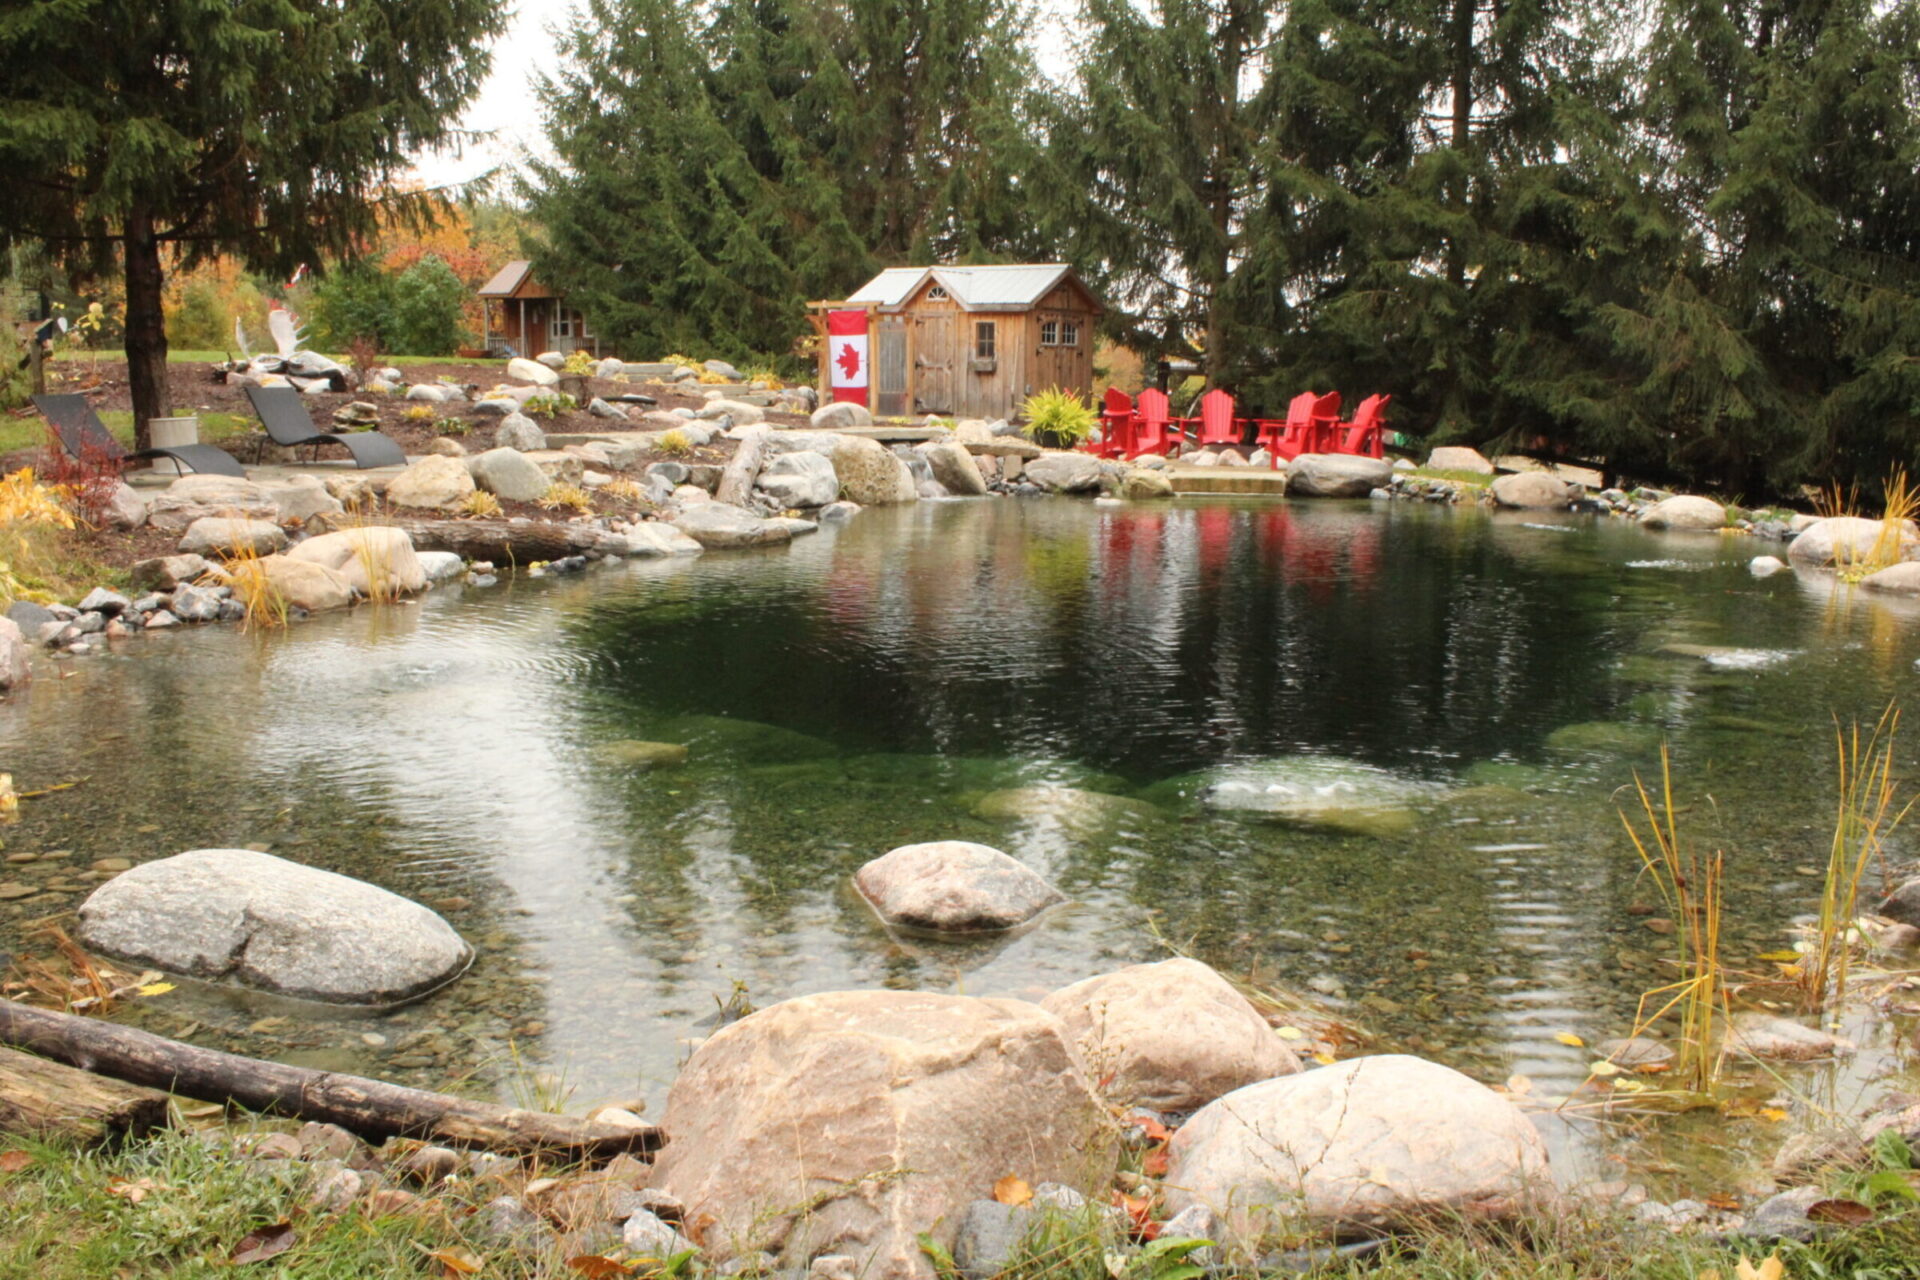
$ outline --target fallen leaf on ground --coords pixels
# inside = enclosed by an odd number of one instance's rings
[[[1152,1201],[1150,1196],[1129,1196],[1116,1190],[1113,1194],[1113,1203],[1128,1214],[1132,1234],[1139,1239],[1150,1242],[1159,1235],[1160,1224],[1151,1217]]]
[[[1739,1209],[1741,1204],[1739,1197],[1726,1193],[1709,1194],[1704,1199],[1704,1203],[1714,1209],[1724,1211],[1734,1211]]]
[[[456,1246],[430,1251],[427,1256],[440,1263],[443,1277],[455,1277],[476,1274],[482,1270],[481,1260],[469,1250]]]
[[[138,1204],[152,1192],[169,1189],[149,1178],[143,1178],[135,1180],[114,1177],[109,1179],[106,1190],[109,1194],[122,1198],[133,1204]]]
[[[1305,1039],[1305,1032],[1298,1027],[1284,1026],[1277,1029],[1277,1033],[1283,1040],[1294,1041]]]
[[[35,1157],[29,1152],[17,1149],[0,1153],[0,1173],[16,1173],[35,1163]]]
[[[1531,1079],[1523,1075],[1515,1074],[1506,1081],[1505,1088],[1508,1093],[1515,1096],[1520,1096],[1528,1094],[1534,1085]]]
[[[1322,1065],[1326,1066],[1335,1065],[1336,1059],[1332,1054],[1324,1052],[1317,1052],[1311,1055],[1314,1061]]]
[[[1568,1032],[1558,1032],[1552,1038],[1561,1044],[1576,1048],[1585,1047],[1585,1041],[1576,1034]]]
[[[629,1273],[623,1264],[611,1258],[601,1255],[577,1255],[567,1260],[567,1267],[589,1280],[625,1280]]]
[[[1845,1199],[1829,1199],[1816,1202],[1807,1209],[1807,1216],[1811,1221],[1849,1226],[1859,1226],[1871,1221],[1874,1216],[1873,1210],[1865,1204]]]
[[[286,1251],[297,1241],[297,1235],[289,1223],[281,1222],[251,1232],[242,1238],[235,1248],[231,1261],[237,1265],[263,1261]]]
[[[1170,1159],[1167,1149],[1163,1146],[1150,1150],[1142,1160],[1142,1173],[1149,1177],[1163,1177],[1168,1170]]]
[[[1784,1263],[1776,1254],[1766,1258],[1757,1268],[1742,1256],[1736,1265],[1736,1280],[1781,1280],[1784,1272]]]
[[[994,1184],[993,1193],[994,1200],[1005,1205],[1017,1207],[1029,1204],[1033,1198],[1033,1190],[1028,1183],[1016,1176],[1009,1175],[1000,1179]]]
[[[140,986],[136,989],[139,995],[146,997],[152,997],[162,995],[175,990],[174,984],[163,982],[156,982]]]
[[[1136,1114],[1126,1117],[1126,1123],[1134,1127],[1139,1127],[1150,1142],[1161,1143],[1168,1141],[1172,1135],[1170,1130],[1158,1120],[1150,1116],[1142,1114]]]
[[[1590,1063],[1589,1070],[1591,1075],[1605,1078],[1621,1074],[1621,1069],[1610,1061],[1602,1059]]]

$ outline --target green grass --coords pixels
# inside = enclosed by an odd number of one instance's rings
[[[38,413],[30,413],[23,417],[0,416],[0,453],[43,447],[47,440],[47,428]],[[194,410],[175,408],[175,414],[199,416],[199,438],[202,443],[213,443],[257,429],[257,423],[248,415],[223,412],[204,412],[194,415]],[[122,444],[131,449],[133,442],[133,422],[131,411],[108,411],[100,414],[103,423]]]
[[[194,1280],[245,1273],[311,1280],[362,1280],[447,1274],[432,1252],[464,1248],[483,1277],[572,1277],[560,1247],[519,1252],[480,1239],[473,1210],[502,1189],[488,1180],[460,1179],[407,1212],[375,1217],[362,1205],[336,1213],[307,1206],[314,1171],[301,1162],[264,1160],[249,1164],[190,1132],[169,1132],[112,1153],[87,1152],[65,1145],[0,1138],[0,1148],[21,1151],[31,1162],[0,1179],[0,1277],[41,1280]],[[1709,1268],[1732,1280],[1741,1250],[1568,1207],[1498,1228],[1461,1222],[1443,1223],[1363,1260],[1320,1255],[1306,1273],[1331,1280],[1698,1280]],[[1007,1280],[1173,1280],[1179,1259],[1120,1249],[1094,1214],[1043,1225],[1002,1275]],[[1809,1245],[1780,1244],[1785,1280],[1887,1280],[1914,1275],[1913,1259],[1920,1256],[1920,1213],[1883,1208],[1874,1222]],[[289,1249],[264,1263],[231,1264],[235,1248],[250,1232],[287,1222],[297,1237]],[[1227,1257],[1217,1275],[1223,1280],[1290,1274]],[[1745,1251],[1756,1263],[1768,1250],[1748,1244]]]

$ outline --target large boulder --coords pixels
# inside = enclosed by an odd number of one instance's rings
[[[106,528],[123,529],[139,528],[147,520],[148,500],[124,482],[117,482],[108,496],[101,514],[102,523]]]
[[[396,507],[448,511],[458,508],[477,490],[474,480],[465,462],[458,457],[431,455],[413,462],[388,483],[385,493],[387,503]]]
[[[976,843],[952,840],[902,846],[863,865],[855,874],[854,884],[883,920],[892,925],[944,933],[998,932],[1024,924],[1051,906],[1066,900],[1060,891],[1035,872],[1000,850]]]
[[[1432,449],[1425,465],[1428,469],[1470,472],[1476,474],[1491,475],[1495,473],[1495,465],[1476,449],[1465,446],[1443,446]]]
[[[1286,487],[1287,495],[1340,498],[1365,497],[1374,489],[1386,487],[1392,479],[1392,466],[1387,460],[1343,454],[1301,454],[1290,463]]]
[[[672,521],[672,526],[707,549],[732,549],[783,544],[792,541],[793,531],[780,523],[764,519],[733,505],[709,500],[684,509]]]
[[[860,991],[807,996],[771,1006],[719,1031],[694,1052],[670,1090],[663,1125],[676,1138],[656,1158],[648,1185],[680,1200],[689,1222],[705,1223],[702,1242],[714,1264],[762,1250],[802,1272],[816,1255],[851,1256],[851,1273],[876,1279],[933,1277],[933,1268],[915,1239],[923,1231],[950,1247],[960,1205],[988,1197],[1001,1178],[1098,1187],[1113,1173],[1115,1143],[1057,1019],[1029,1002],[894,991]]]
[[[972,455],[963,444],[953,440],[933,441],[920,447],[931,469],[933,478],[946,488],[949,493],[958,496],[981,496],[988,492],[986,484]]]
[[[1233,1235],[1245,1243],[1306,1228],[1377,1232],[1451,1217],[1505,1218],[1548,1193],[1548,1155],[1543,1141],[1526,1117],[1502,1096],[1450,1068],[1403,1054],[1357,1059],[1244,1087],[1203,1107],[1173,1136],[1165,1188],[1170,1213],[1199,1204],[1219,1215]]]
[[[1119,496],[1132,500],[1160,499],[1174,497],[1174,491],[1170,478],[1161,472],[1140,467],[1131,467],[1120,481]]]
[[[1795,564],[1823,567],[1842,567],[1866,561],[1878,546],[1890,562],[1913,558],[1920,549],[1920,537],[1916,537],[1913,523],[1909,521],[1894,529],[1882,521],[1853,517],[1831,517],[1814,521],[1798,534],[1788,548],[1788,560]]]
[[[545,432],[533,419],[521,413],[516,412],[504,417],[495,429],[494,447],[509,448],[524,452],[537,452],[547,450],[548,444]]]
[[[822,406],[811,413],[809,423],[813,429],[823,431],[838,431],[850,428],[870,427],[873,423],[872,415],[865,406],[846,402],[834,402]]]
[[[561,376],[556,370],[536,361],[516,357],[510,359],[506,367],[506,376],[522,383],[530,383],[538,387],[553,387],[558,385]]]
[[[193,474],[176,479],[167,489],[153,495],[147,502],[147,523],[154,528],[169,532],[182,532],[197,520],[211,516],[228,516],[270,520],[279,518],[279,505],[254,482],[234,477]]]
[[[222,557],[240,554],[269,554],[282,550],[287,544],[287,535],[278,525],[269,520],[208,516],[197,519],[188,526],[178,546],[179,553]]]
[[[1184,957],[1159,962],[1132,966],[1057,990],[1040,1003],[1064,1023],[1092,1077],[1113,1082],[1104,1089],[1128,1104],[1185,1112],[1247,1085],[1300,1071],[1301,1063],[1249,1000],[1207,964]]]
[[[341,514],[345,509],[340,500],[330,493],[320,478],[306,474],[260,485],[263,494],[276,506],[276,518],[283,523],[294,521],[306,522],[318,516]]]
[[[355,593],[352,585],[342,573],[321,563],[277,554],[261,557],[253,563],[249,571],[263,574],[268,587],[286,604],[315,612],[346,607],[352,602]]]
[[[19,625],[10,618],[0,617],[0,690],[10,689],[26,682],[30,677],[29,654],[30,646]]]
[[[466,459],[467,469],[478,487],[501,498],[525,502],[536,501],[545,495],[552,482],[540,465],[524,453],[511,448],[498,447]]]
[[[907,465],[877,442],[858,437],[838,436],[831,459],[841,483],[842,494],[847,499],[865,506],[892,505],[916,501],[918,492]]]
[[[311,538],[294,547],[288,554],[290,559],[322,565],[339,573],[355,592],[368,597],[384,597],[422,590],[427,584],[427,574],[415,552],[410,535],[404,530],[389,526],[366,526],[346,529]]]
[[[711,421],[724,417],[729,418],[734,426],[752,425],[765,422],[766,413],[762,407],[737,400],[719,398],[709,401],[696,412],[696,419]]]
[[[1495,479],[1490,488],[1491,495],[1497,506],[1521,509],[1551,509],[1568,507],[1574,495],[1573,487],[1549,473],[1542,471],[1527,471],[1502,475]]]
[[[806,508],[823,506],[838,499],[840,483],[831,460],[820,453],[808,451],[780,453],[765,465],[754,483],[784,508]]]
[[[98,887],[80,908],[80,939],[85,945],[120,959],[202,979],[225,981],[280,994],[343,1004],[384,1004],[417,996],[440,986],[466,969],[473,951],[441,917],[423,906],[367,883],[262,853],[231,849],[202,849],[139,865]]]
[[[1092,492],[1099,489],[1104,472],[1099,459],[1085,453],[1073,452],[1046,451],[1026,462],[1024,475],[1026,479],[1046,490],[1062,493]]]
[[[1687,495],[1680,495],[1661,500],[1648,507],[1639,518],[1640,523],[1651,528],[1709,531],[1725,528],[1727,522],[1726,509],[1718,503],[1703,497]]]

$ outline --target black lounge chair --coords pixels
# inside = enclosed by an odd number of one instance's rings
[[[298,391],[290,387],[267,387],[247,386],[245,392],[272,442],[283,447],[313,446],[338,444],[348,449],[356,466],[361,469],[393,465],[405,466],[405,456],[398,442],[376,431],[345,433],[324,432],[316,429]]]
[[[78,394],[33,395],[32,402],[51,425],[58,440],[67,453],[76,459],[84,459],[91,455],[122,463],[151,458],[167,458],[185,469],[200,473],[244,477],[245,473],[238,459],[218,447],[201,444],[152,448],[136,452],[127,451],[108,430],[83,395]]]

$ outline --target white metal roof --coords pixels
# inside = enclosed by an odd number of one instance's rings
[[[885,269],[848,298],[847,302],[873,305],[885,311],[900,307],[930,274],[965,311],[1023,310],[1036,304],[1070,272],[1068,265],[1055,263],[971,266],[905,267]]]

